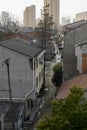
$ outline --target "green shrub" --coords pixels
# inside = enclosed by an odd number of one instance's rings
[[[54,74],[53,72],[52,83],[53,83],[55,87],[60,87],[60,86],[62,82],[63,75],[62,70],[62,65],[63,64],[60,63],[56,64],[53,68],[53,70]]]

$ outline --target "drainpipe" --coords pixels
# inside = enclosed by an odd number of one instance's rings
[[[15,128],[14,121],[12,108],[13,108],[12,95],[11,85],[10,81],[10,77],[9,64],[9,59],[6,59],[4,62],[7,68],[7,73],[8,81],[9,93],[10,102],[10,106],[11,112],[10,110],[11,116],[12,121],[11,119],[12,122],[12,129],[15,130]]]

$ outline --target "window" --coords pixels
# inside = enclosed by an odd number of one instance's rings
[[[39,83],[41,80],[41,71],[39,74]]]
[[[36,77],[36,86],[38,86],[38,77]]]
[[[42,55],[42,60],[44,60],[44,55]]]
[[[30,108],[30,101],[28,99],[27,103],[28,105],[28,111]]]
[[[42,55],[39,59],[39,64],[43,64],[44,59],[44,55]]]
[[[0,122],[0,130],[1,130],[1,120]]]
[[[36,59],[36,68],[38,68],[38,59]]]
[[[42,70],[42,77],[44,77],[44,67]]]
[[[41,58],[39,58],[39,65],[41,61]]]

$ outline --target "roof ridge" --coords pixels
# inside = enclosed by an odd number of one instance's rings
[[[0,45],[4,47],[18,52],[25,55],[33,58],[35,56],[39,53],[41,52],[41,48],[35,47],[37,46],[31,46],[33,45],[29,44],[26,42],[18,38],[15,38],[5,41],[0,42]]]

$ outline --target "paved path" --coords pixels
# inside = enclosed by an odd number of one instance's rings
[[[55,60],[54,58],[53,61],[46,63],[45,68],[45,73],[46,71],[45,76],[45,84],[46,88],[44,90],[42,94],[42,102],[40,106],[40,109],[34,121],[30,126],[28,129],[25,130],[36,130],[36,124],[42,119],[44,115],[49,114],[51,111],[51,102],[54,98],[55,100],[55,95],[56,89],[52,83],[51,78],[52,80],[53,73],[53,69],[54,65],[60,62],[61,62],[61,55],[59,53],[58,46],[57,48],[55,44],[56,52]]]
[[[43,118],[43,116],[50,113],[51,107],[51,102],[55,97],[55,93],[56,89],[53,85],[51,81],[53,73],[53,69],[52,71],[53,66],[57,63],[55,62],[54,64],[54,60],[53,62],[49,63],[46,64],[46,72],[45,77],[46,75],[45,81],[45,85],[48,86],[44,89],[42,99],[42,103],[40,107],[41,107],[39,112],[38,113],[38,114],[35,119],[33,123],[34,124],[31,124],[30,128],[27,130],[36,130],[36,125],[39,121],[39,120]]]
[[[39,120],[43,118],[43,116],[50,113],[51,111],[51,102],[54,98],[55,100],[55,94],[57,90],[56,89],[54,85],[53,85],[51,80],[53,75],[53,69],[54,65],[60,62],[61,62],[60,57],[61,56],[57,56],[58,54],[56,55],[56,59],[55,59],[51,62],[46,63],[45,68],[46,73],[45,74],[45,78],[46,76],[45,80],[45,84],[46,88],[44,90],[42,94],[42,102],[40,106],[40,112],[39,110],[38,114],[35,119],[33,123],[34,124],[31,124],[30,128],[27,130],[36,130],[36,125],[39,121]]]

